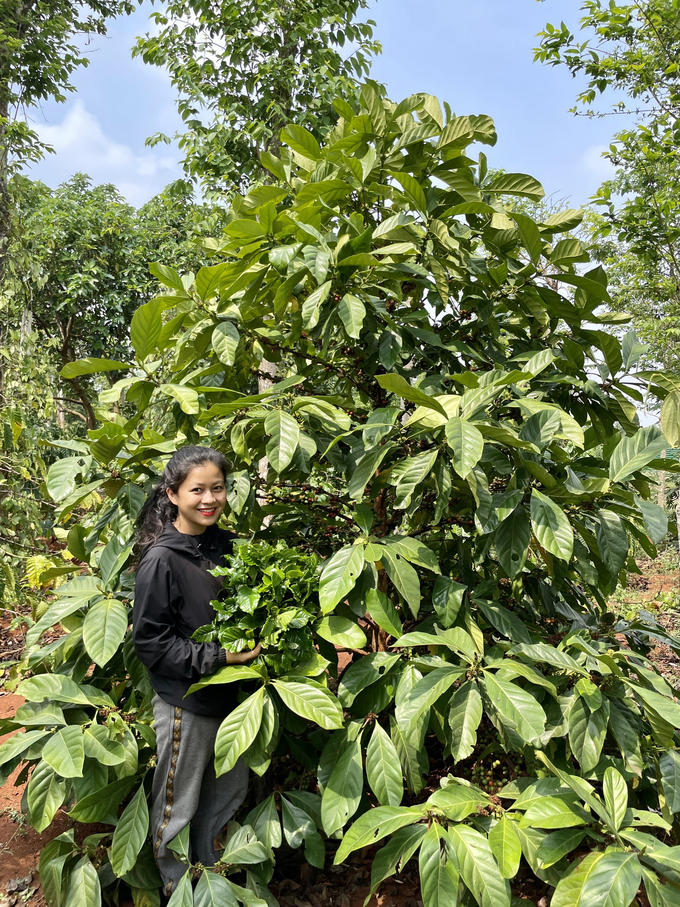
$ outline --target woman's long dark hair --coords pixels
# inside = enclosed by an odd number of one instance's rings
[[[168,489],[176,493],[192,469],[209,463],[218,467],[226,479],[227,463],[222,453],[211,448],[198,446],[187,446],[176,451],[167,464],[158,483],[146,500],[137,518],[136,525],[137,542],[141,553],[156,542],[166,526],[176,520],[179,509],[170,500],[167,494]]]

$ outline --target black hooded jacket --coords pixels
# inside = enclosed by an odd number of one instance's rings
[[[217,642],[198,643],[191,639],[192,633],[199,627],[212,621],[216,615],[210,601],[217,598],[222,588],[221,580],[207,572],[215,566],[223,564],[223,557],[231,553],[234,534],[214,526],[208,527],[202,535],[194,536],[181,533],[169,523],[158,540],[143,552],[137,572],[133,616],[133,637],[137,655],[149,670],[151,683],[155,691],[165,702],[204,716],[224,717],[237,705],[235,684],[207,687],[184,698],[188,688],[202,677],[213,673],[226,663],[226,653]]]

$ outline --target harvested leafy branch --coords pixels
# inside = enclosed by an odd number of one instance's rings
[[[280,542],[273,546],[265,543],[237,545],[235,554],[228,558],[229,566],[215,568],[212,575],[224,577],[224,596],[212,603],[217,615],[212,623],[195,631],[192,638],[198,641],[218,641],[228,652],[240,652],[260,641],[263,650],[256,662],[264,665],[274,674],[283,674],[316,656],[312,626],[319,616],[318,597],[319,563],[315,555],[304,555]]]
[[[261,775],[292,754],[316,770],[316,781],[284,785],[232,827],[223,863],[201,876],[199,904],[274,904],[269,888],[279,846],[304,847],[308,863],[323,863],[325,835],[341,863],[355,850],[386,841],[373,862],[373,889],[417,854],[424,905],[507,907],[532,877],[546,887],[555,907],[583,904],[629,907],[642,883],[653,906],[672,903],[677,883],[677,815],[680,811],[680,704],[647,657],[659,640],[678,652],[678,642],[645,614],[616,617],[605,602],[634,571],[633,541],[653,557],[668,527],[649,478],[668,442],[657,427],[639,427],[634,407],[647,385],[663,399],[668,390],[636,369],[641,347],[631,332],[621,341],[606,329],[626,318],[602,313],[608,299],[606,275],[597,267],[585,272],[586,250],[571,235],[581,213],[567,210],[540,222],[514,209],[508,197],[540,199],[542,187],[527,174],[490,173],[475,144],[494,145],[495,129],[488,116],[455,116],[427,94],[392,104],[369,82],[355,107],[338,101],[339,122],[323,146],[303,127],[286,127],[280,157],[265,157],[275,181],[235,200],[225,235],[214,241],[215,264],[183,277],[168,265],[153,265],[164,294],[137,310],[130,326],[135,359],[115,366],[126,376],[103,391],[101,427],[89,433],[88,449],[54,465],[46,478],[73,553],[90,571],[73,579],[28,634],[28,650],[15,675],[28,702],[8,728],[27,727],[0,750],[0,762],[34,765],[27,799],[32,823],[46,823],[62,804],[78,821],[106,821],[116,828],[94,854],[65,842],[43,859],[49,907],[76,907],[77,891],[120,898],[123,885],[156,904],[140,784],[152,764],[151,693],[129,639],[131,529],[149,483],[177,445],[202,439],[224,449],[234,466],[227,482],[228,523],[244,536],[316,551],[323,560],[313,632],[318,655],[280,675],[277,666],[227,667],[199,684],[241,683],[240,703],[219,729],[215,763],[220,774],[240,758]],[[104,489],[105,501],[81,526],[69,515],[93,489]],[[278,363],[273,387],[256,392],[261,359]],[[334,687],[338,646],[357,650]],[[40,648],[40,635],[59,621],[71,632]],[[189,872],[171,907],[191,899]],[[101,364],[85,359],[71,366],[94,375]],[[255,474],[264,456],[269,462],[265,488]]]

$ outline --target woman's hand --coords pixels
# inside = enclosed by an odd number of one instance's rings
[[[228,665],[241,665],[246,664],[251,661],[259,655],[261,650],[261,645],[259,642],[254,649],[243,651],[239,653],[233,653],[227,652],[226,656]]]

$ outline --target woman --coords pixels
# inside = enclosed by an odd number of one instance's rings
[[[215,685],[186,696],[189,686],[227,664],[243,664],[257,657],[261,647],[237,654],[227,653],[217,642],[197,643],[190,638],[197,628],[213,620],[215,613],[210,603],[222,589],[221,581],[208,572],[232,552],[233,534],[215,526],[226,504],[226,463],[223,455],[212,449],[188,445],[176,452],[168,463],[159,482],[142,509],[137,524],[141,554],[136,581],[132,633],[138,656],[148,669],[155,696],[153,701],[158,757],[153,783],[151,823],[155,858],[162,876],[165,894],[169,895],[186,868],[167,846],[189,822],[192,861],[212,866],[219,858],[214,839],[242,803],[247,791],[248,769],[240,760],[232,771],[216,778],[213,759],[215,738],[222,719],[236,706],[236,685]]]

